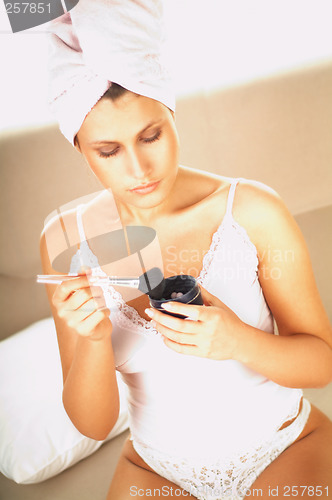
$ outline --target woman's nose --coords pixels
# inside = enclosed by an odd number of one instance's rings
[[[129,175],[137,179],[142,179],[146,178],[150,170],[150,168],[147,161],[146,162],[143,158],[138,155],[137,151],[129,151],[128,153],[128,157],[127,170]]]

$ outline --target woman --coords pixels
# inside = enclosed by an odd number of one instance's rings
[[[54,274],[52,241],[57,247],[57,230],[64,227],[69,241],[78,242],[78,250],[72,257],[70,271],[81,275],[57,286],[46,286],[56,326],[63,370],[63,404],[70,418],[81,433],[102,441],[114,426],[120,409],[115,370],[119,371],[127,385],[131,436],[125,444],[107,498],[117,500],[141,497],[242,498],[256,494],[263,498],[278,496],[327,497],[332,485],[331,473],[332,422],[302,396],[302,387],[323,387],[332,380],[332,331],[316,287],[308,253],[301,233],[279,196],[271,189],[258,182],[213,175],[179,165],[179,144],[172,101],[156,49],[158,1],[115,3],[110,13],[109,2],[81,0],[54,30],[53,101],[63,133],[81,153],[105,190],[91,201],[61,215],[46,226],[41,238],[41,257],[45,274]],[[146,295],[94,284],[92,277],[130,272],[135,255],[109,263],[93,236],[112,233],[128,226],[146,226],[156,231],[165,276],[190,273],[198,279],[205,306],[174,304],[170,310],[188,316],[192,321],[176,318],[151,309]],[[104,21],[105,34],[114,38],[106,43],[101,34]],[[90,23],[91,13],[101,22]],[[123,31],[121,22],[129,16]],[[280,335],[274,330],[274,319]]]
[[[288,419],[294,388],[321,387],[331,382],[332,335],[328,320],[317,291],[306,247],[299,229],[277,194],[258,182],[225,178],[178,166],[178,140],[173,113],[161,103],[113,85],[87,116],[76,136],[76,146],[105,188],[105,193],[82,209],[82,220],[77,224],[77,214],[70,212],[63,218],[68,231],[90,230],[99,219],[111,189],[122,226],[143,225],[155,228],[160,243],[166,277],[174,273],[174,251],[176,251],[176,271],[185,273],[187,269],[199,279],[206,307],[176,304],[172,311],[187,314],[193,321],[174,318],[150,308],[146,294],[129,303],[146,322],[152,320],[151,328],[162,335],[137,336],[138,349],[118,367],[129,386],[131,397],[130,412],[137,440],[127,440],[107,498],[126,499],[134,495],[149,496],[149,490],[156,488],[174,495],[182,497],[223,498],[231,494],[250,495],[246,488],[261,489],[266,498],[279,487],[279,493],[306,485],[305,498],[311,496],[312,487],[324,497],[331,486],[331,464],[332,424],[328,418],[313,405],[302,412],[307,403],[295,389],[297,413]],[[47,285],[58,334],[64,379],[63,401],[66,411],[77,428],[84,434],[95,439],[104,439],[110,431],[118,415],[118,399],[112,338],[116,333],[106,306],[103,292],[99,287],[89,286],[89,270],[78,278],[57,286]],[[229,484],[224,480],[225,470],[215,471],[226,455],[220,448],[218,432],[224,437],[228,409],[234,419],[234,410],[228,406],[238,397],[245,397],[241,385],[246,380],[255,385],[251,398],[267,378],[273,385],[255,401],[254,412],[249,407],[251,400],[245,400],[237,407],[243,411],[233,425],[245,444],[239,425],[247,428],[246,419],[256,418],[261,429],[256,435],[257,449],[261,445],[262,458],[254,465],[258,452],[251,453],[241,465],[230,465]],[[232,279],[238,298],[217,288],[222,276],[216,276],[217,270],[230,265],[230,260],[209,265],[202,274],[203,259],[206,254],[211,262],[218,254],[218,244],[234,250],[237,260],[243,247],[247,267],[243,277]],[[279,430],[268,435],[271,440],[267,451],[264,447],[262,414],[272,417],[267,405],[276,410],[275,401],[279,403],[289,400],[278,417]],[[216,421],[208,415],[199,427],[193,410],[202,418],[197,406],[210,403],[204,411],[217,411],[221,429],[213,428],[214,440],[204,443]],[[233,389],[232,397],[225,394],[225,408],[204,399],[204,391],[222,399],[227,384]],[[40,243],[44,271],[53,275],[44,233]],[[260,318],[248,317],[245,300],[260,311]],[[229,448],[237,458],[239,450],[247,451],[245,446],[232,443]],[[286,444],[279,436],[282,429],[293,429]],[[86,265],[91,251],[85,247],[81,252],[81,263]],[[230,303],[237,304],[237,315],[222,302],[223,294]],[[279,336],[273,335],[270,310],[278,326]],[[169,448],[175,447],[180,442],[171,468]],[[163,384],[158,387],[144,377],[152,374]],[[151,443],[158,432],[164,436],[151,451]],[[206,282],[211,290],[219,290],[219,298],[205,289]],[[165,440],[171,443],[164,454],[162,447]],[[178,452],[187,450],[180,464]],[[278,439],[286,449],[278,452]],[[193,480],[198,466],[201,478]],[[200,395],[201,400],[193,400],[188,395]],[[158,419],[153,429],[144,427]],[[270,255],[285,256],[277,262]],[[218,456],[218,460],[209,464],[212,455]],[[275,388],[285,390],[279,398]],[[181,440],[179,432],[190,432]],[[166,479],[170,473],[178,483]],[[138,328],[133,318],[132,331]],[[165,416],[168,403],[173,405]],[[221,241],[216,241],[216,234],[221,234]],[[184,248],[186,258],[180,258]]]

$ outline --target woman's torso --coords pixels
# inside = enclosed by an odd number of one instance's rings
[[[125,291],[108,287],[104,290],[114,329],[112,339],[117,367],[127,384],[131,431],[135,439],[165,451],[184,450],[188,453],[211,454],[211,442],[215,443],[217,449],[222,444],[233,449],[251,439],[271,434],[284,422],[296,414],[302,394],[301,390],[282,387],[234,360],[218,361],[178,354],[165,346],[160,335],[150,324],[143,312],[148,303],[147,297],[142,295],[126,300]],[[157,233],[166,276],[182,273],[194,275],[203,286],[227,305],[244,321],[270,334],[274,334],[273,319],[265,300],[258,278],[258,263],[257,252],[245,229],[234,220],[232,213],[233,200],[236,190],[237,180],[208,178],[203,188],[208,195],[179,213],[167,224],[163,221],[154,227]],[[93,272],[100,275],[103,271],[87,242],[82,242],[80,250],[80,261],[94,266]],[[90,215],[81,208],[81,237]],[[136,256],[131,255],[127,259],[127,270]],[[73,262],[72,271],[77,271],[77,258]],[[204,421],[204,433],[196,432],[200,428]],[[123,270],[126,266],[125,258],[122,262]]]

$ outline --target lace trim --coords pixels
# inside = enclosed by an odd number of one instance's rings
[[[141,317],[137,311],[126,303],[120,293],[111,285],[102,285],[103,292],[108,295],[109,299],[115,304],[118,310],[117,321],[122,327],[132,328],[133,324],[138,327],[141,333],[150,335],[153,334],[157,336],[161,335],[155,328],[150,325],[150,322]],[[99,276],[106,277],[107,275],[99,266],[98,258],[93,253],[86,240],[81,242],[81,246],[72,258],[70,269],[70,273],[77,273],[82,265],[86,265],[92,268],[92,276]]]
[[[296,440],[302,431],[308,419],[311,408],[310,402],[304,398],[303,407],[298,417],[291,425],[276,433],[271,439],[267,440],[259,446],[253,446],[248,450],[221,457],[214,460],[210,458],[185,458],[172,456],[154,449],[132,438],[133,445],[136,451],[151,468],[160,475],[173,482],[200,500],[221,500],[225,498],[236,500],[244,498],[255,481],[265,468]]]
[[[115,302],[120,313],[117,318],[119,324],[124,327],[131,328],[133,327],[133,324],[139,328],[139,332],[148,335],[161,336],[160,332],[158,332],[155,328],[151,326],[150,321],[145,320],[144,318],[140,316],[136,309],[130,306],[123,300],[122,295],[118,292],[111,286],[109,286],[110,294],[112,298]]]
[[[244,227],[241,226],[236,222],[231,214],[227,215],[229,216],[225,216],[219,227],[213,235],[212,239],[211,244],[208,251],[205,255],[203,259],[202,268],[197,279],[198,282],[203,285],[207,275],[215,254],[217,250],[222,244],[222,240],[227,226],[235,231],[240,236],[242,244],[246,245],[249,250],[252,254],[254,258],[254,268],[255,278],[257,278],[257,269],[259,261],[258,260],[257,250],[255,246],[251,241],[247,232]]]
[[[236,222],[231,214],[224,217],[221,223],[212,238],[211,244],[203,259],[202,268],[196,280],[204,286],[205,281],[215,254],[217,250],[222,244],[222,242],[226,228],[235,230],[240,237],[243,244],[245,244],[252,253],[255,260],[255,266],[253,270],[256,280],[257,274],[258,259],[256,247],[251,241],[245,229]],[[114,289],[110,284],[102,287],[116,305],[120,314],[117,315],[117,320],[122,327],[132,328],[133,324],[138,328],[140,334],[161,336],[156,329],[152,327],[149,321],[140,316],[136,309],[126,303],[121,294]],[[92,268],[93,276],[106,276],[106,273],[100,268],[98,259],[91,250],[86,240],[81,242],[81,246],[73,257],[70,268],[70,272],[77,272],[82,264],[87,265]]]

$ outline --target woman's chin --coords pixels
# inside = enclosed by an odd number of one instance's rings
[[[154,209],[163,204],[167,197],[167,194],[160,193],[153,194],[155,195],[153,196],[146,196],[131,198],[129,205],[136,207],[138,209]]]

